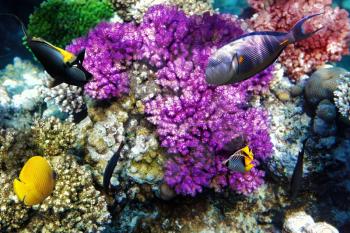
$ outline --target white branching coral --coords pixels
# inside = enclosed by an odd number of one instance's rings
[[[45,79],[45,87],[41,87],[41,93],[44,98],[45,102],[50,105],[57,105],[60,111],[68,113],[71,116],[76,113],[81,112],[85,107],[85,103],[83,97],[83,89],[79,87],[63,83],[57,86],[50,88],[49,87],[52,80],[48,74],[46,74]]]
[[[64,83],[62,84],[50,89],[50,91],[47,91],[43,92],[46,93],[45,102],[52,101],[54,101],[55,104],[59,106],[59,108],[62,112],[66,112],[71,114],[73,113],[77,113],[83,110],[83,109],[85,105],[83,98],[83,89],[79,87],[70,85]]]
[[[334,96],[334,102],[342,116],[346,117],[346,118],[350,119],[350,72],[349,72],[342,75],[341,76],[338,81],[338,85],[335,91],[333,92]]]

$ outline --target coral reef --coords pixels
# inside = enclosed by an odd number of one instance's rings
[[[84,62],[84,66],[95,78],[85,86],[85,92],[92,97],[98,99],[107,99],[113,97],[118,97],[129,92],[129,81],[127,71],[128,66],[130,66],[130,60],[134,58],[135,54],[134,53],[140,49],[141,43],[141,39],[136,27],[134,24],[108,23],[100,23],[99,25],[90,31],[87,38],[79,38],[66,48],[74,53],[75,53],[86,47],[86,53]]]
[[[163,168],[164,153],[160,150],[154,130],[144,118],[144,107],[142,101],[152,98],[158,92],[158,88],[153,79],[154,73],[144,65],[134,63],[128,72],[130,76],[130,95],[119,99],[108,106],[99,105],[98,103],[93,103],[88,106],[89,117],[78,124],[78,135],[88,135],[84,138],[79,138],[80,144],[84,146],[87,150],[86,160],[93,165],[95,178],[101,185],[104,169],[107,162],[116,151],[121,141],[126,143],[122,152],[122,156],[114,172],[111,182],[112,186],[116,186],[121,183],[119,181],[131,179],[140,184],[147,183],[156,185],[163,177],[162,166]]]
[[[17,132],[11,129],[1,130],[0,142],[1,184],[2,188],[0,194],[1,200],[0,207],[1,205],[0,226],[2,231],[7,232],[12,232],[20,229],[24,232],[54,231],[59,232],[95,231],[104,229],[110,222],[110,216],[103,196],[94,188],[91,171],[87,166],[79,166],[72,155],[65,155],[66,151],[70,148],[73,141],[72,128],[71,123],[61,123],[56,119],[49,119],[46,121],[38,121],[31,131],[25,132]],[[30,209],[21,204],[13,192],[12,182],[24,162],[31,156],[35,155],[38,151],[47,156],[52,165],[57,175],[57,180],[54,193],[43,202],[43,204],[33,207],[35,211],[30,211]],[[46,216],[45,221],[42,221],[42,216]]]
[[[173,1],[167,0],[125,0],[110,0],[118,14],[126,21],[130,21],[132,20],[137,22],[141,22],[144,15],[151,6],[159,4],[168,4],[175,5],[182,9],[187,15],[197,14],[201,14],[208,11],[212,11],[211,4],[211,0],[177,0]]]
[[[113,23],[101,23],[95,29],[91,30],[87,38],[80,38],[74,41],[68,48],[71,52],[77,52],[83,48],[87,51],[84,65],[95,77],[93,81],[86,85],[86,92],[91,96],[98,99],[117,97],[127,92],[129,83],[126,69],[131,67],[130,63],[136,60],[146,60],[155,70],[156,82],[160,87],[161,93],[149,100],[145,101],[145,113],[149,115],[148,120],[157,126],[157,132],[160,138],[162,146],[167,148],[169,153],[180,153],[183,157],[177,157],[175,162],[170,161],[166,167],[167,172],[166,179],[171,186],[180,185],[176,192],[193,195],[201,190],[201,186],[209,186],[210,180],[218,173],[215,168],[220,162],[216,159],[209,159],[209,154],[222,147],[233,138],[244,133],[257,158],[267,158],[271,150],[267,129],[267,116],[263,109],[257,108],[250,108],[247,103],[252,94],[257,94],[267,89],[267,85],[271,77],[271,68],[238,86],[210,87],[205,83],[204,74],[206,60],[212,51],[212,47],[219,47],[237,37],[243,33],[236,18],[225,15],[211,15],[207,13],[202,16],[193,16],[187,17],[182,10],[169,6],[157,5],[149,9],[140,25]],[[198,167],[198,174],[192,170],[191,176],[198,181],[187,180],[188,184],[181,184],[186,174],[190,174],[192,167]],[[176,163],[182,164],[183,173],[177,173],[181,166]],[[192,47],[192,54],[187,53]],[[192,156],[197,160],[186,158]],[[219,186],[226,186],[222,182]],[[184,187],[193,185],[198,187]]]
[[[135,132],[136,136],[135,138],[134,145],[131,145],[130,151],[129,158],[133,158],[127,170],[128,177],[129,176],[139,183],[144,183],[144,182],[152,184],[159,182],[163,177],[163,171],[164,157],[163,152],[158,149],[158,143],[155,134],[152,134],[147,128],[141,127],[137,127]]]
[[[0,164],[3,169],[8,170],[12,170],[16,169],[27,160],[27,158],[36,154],[35,148],[32,142],[30,141],[31,135],[30,131],[26,130],[18,131],[12,128],[8,128],[4,129],[0,129]]]
[[[341,80],[341,75],[346,73],[345,69],[337,67],[328,67],[324,68],[321,68],[314,72],[307,80],[305,87],[305,95],[307,102],[316,107],[320,101],[326,99],[332,101],[334,97],[334,92],[337,88],[338,84],[338,80]]]
[[[34,207],[36,214],[30,220],[24,232],[39,232],[43,231],[52,232],[101,232],[106,229],[111,222],[111,216],[107,209],[106,201],[103,195],[93,187],[93,182],[91,170],[88,166],[79,166],[72,155],[50,157],[50,161],[58,177],[56,182],[55,189],[52,195],[46,199],[41,205]],[[43,222],[41,216],[46,216]]]
[[[34,143],[38,149],[39,153],[46,156],[56,156],[66,154],[69,149],[71,149],[76,141],[76,135],[74,131],[74,127],[75,127],[74,123],[66,122],[62,122],[58,119],[53,117],[49,117],[51,118],[40,120],[36,120],[31,128],[31,132],[33,139]]]
[[[0,71],[0,124],[2,127],[17,128],[17,129],[26,127],[32,123],[32,117],[40,115],[40,109],[43,103],[43,99],[39,90],[43,83],[42,77],[42,72],[28,61],[24,61],[19,58],[15,57],[12,64],[7,65],[4,69]]]
[[[303,140],[308,137],[310,128],[311,118],[303,111],[303,99],[300,93],[287,101],[281,101],[279,98],[278,93],[283,92],[287,92],[295,87],[286,76],[283,75],[283,70],[280,64],[277,64],[273,79],[270,85],[271,94],[268,94],[264,102],[271,119],[270,134],[271,139],[274,149],[271,158],[268,162],[268,168],[276,177],[286,177],[291,178],[297,159],[298,154],[301,150]],[[307,174],[307,165],[305,165],[304,174]],[[297,87],[302,89],[302,83]]]
[[[346,73],[342,75],[341,75],[338,80],[338,84],[336,90],[333,92],[334,96],[334,100],[335,104],[338,109],[338,110],[342,116],[350,120],[350,85],[350,73]]]
[[[310,215],[308,215],[303,211],[298,211],[300,212],[295,212],[289,215],[286,219],[283,226],[283,232],[286,233],[319,233],[323,232],[336,233],[340,233],[337,229],[325,222],[317,222],[315,223],[313,219]]]
[[[326,100],[322,100],[317,107],[316,111],[316,115],[323,120],[327,122],[333,122],[337,116],[336,109],[335,105],[331,102],[329,100],[325,99]]]
[[[95,1],[97,0],[71,0],[67,1],[55,0],[47,0],[40,5],[30,17],[29,21],[28,30],[29,35],[42,38],[59,47],[63,47],[69,43],[74,38],[85,35],[89,29],[93,27],[102,20],[106,19],[106,20],[113,16],[113,12],[112,7],[107,0]]]
[[[340,103],[338,98],[335,93],[340,94],[340,86],[348,72],[345,69],[337,67],[327,67],[325,68],[321,68],[312,74],[310,78],[306,80],[305,91],[305,95],[307,102],[315,111],[315,116],[313,120],[313,135],[308,140],[308,144],[313,150],[329,149],[336,144],[336,136],[338,132],[338,118],[346,122],[347,121],[346,117],[341,118],[337,111],[341,112],[341,109],[346,108],[346,103],[339,106]]]
[[[339,8],[331,8],[332,0],[316,0],[308,1],[304,0],[288,1],[279,0],[267,1],[247,0],[250,4],[257,12],[249,21],[252,28],[257,31],[276,31],[285,32],[289,31],[296,22],[304,16],[316,13],[323,13],[322,16],[312,19],[310,23],[306,25],[305,30],[310,31],[323,26],[324,28],[310,38],[288,46],[278,59],[287,69],[288,74],[295,80],[299,79],[301,75],[308,73],[316,69],[325,63],[331,61],[339,61],[343,55],[348,54],[348,48],[347,37],[350,31],[350,25],[347,11]]]
[[[224,194],[208,195],[199,196],[195,198],[175,198],[168,202],[153,202],[151,206],[147,205],[127,205],[128,209],[133,209],[132,215],[138,220],[135,232],[152,232],[156,233],[169,232],[235,232],[239,233],[250,232],[279,232],[275,225],[282,225],[284,208],[288,207],[288,202],[284,196],[284,190],[277,186],[265,184],[256,192],[247,197],[243,197],[229,192],[224,192]],[[131,223],[127,220],[131,219],[127,212],[123,211],[121,216],[122,222],[118,222],[118,226]],[[276,192],[272,191],[274,188]]]
[[[237,24],[229,18],[222,18],[218,15],[187,18],[180,12],[176,12],[172,9],[167,10],[160,7],[150,8],[144,19],[144,26],[147,30],[154,30],[152,25],[167,25],[172,28],[171,22],[177,20],[177,28],[174,37],[163,29],[157,28],[159,34],[165,35],[159,38],[147,37],[143,44],[149,45],[146,58],[150,59],[150,64],[160,68],[156,74],[158,83],[161,87],[162,93],[145,103],[145,112],[150,115],[149,120],[157,126],[157,132],[160,138],[162,146],[168,148],[168,152],[181,154],[168,161],[166,165],[165,179],[170,186],[174,187],[177,193],[194,195],[202,190],[202,187],[214,187],[218,190],[227,185],[225,174],[228,170],[219,165],[222,157],[212,157],[215,150],[220,148],[231,139],[242,134],[246,134],[250,145],[257,157],[263,158],[269,154],[269,146],[265,113],[260,109],[249,108],[248,106],[240,106],[249,99],[247,89],[259,91],[260,84],[263,88],[271,77],[270,70],[239,86],[211,87],[206,85],[204,77],[204,66],[209,54],[211,44],[220,45],[243,33]],[[165,44],[172,43],[174,48],[169,51],[153,48],[154,44]],[[192,32],[186,28],[192,23],[194,19],[196,24],[201,30]],[[223,37],[214,41],[210,36],[221,35],[220,28],[225,28],[226,32]],[[197,41],[191,38],[201,38],[195,33],[202,33],[207,36],[205,41]],[[191,55],[179,49],[193,47],[193,54]],[[157,17],[163,11],[170,19]],[[186,42],[181,42],[181,38],[188,38]],[[171,56],[175,56],[174,61],[168,60]],[[202,46],[201,50],[196,50],[196,46]],[[258,142],[265,141],[265,145]],[[215,178],[219,175],[223,178]],[[151,28],[146,23],[151,24]],[[257,130],[257,126],[261,129]]]
[[[12,186],[13,179],[16,175],[16,170],[10,170],[5,172],[0,169],[0,183],[1,187],[0,192],[0,226],[1,232],[15,232],[22,228],[25,224],[30,218],[30,208],[20,204],[16,196],[13,192],[13,184]]]
[[[91,162],[95,170],[95,177],[101,185],[104,169],[108,161],[117,150],[121,141],[126,143],[122,152],[122,156],[114,172],[112,179],[112,185],[120,182],[118,180],[130,178],[140,184],[146,183],[155,184],[163,178],[163,172],[164,154],[160,149],[155,134],[152,129],[146,121],[133,114],[138,107],[133,97],[126,97],[116,102],[107,108],[97,106],[89,109],[89,114],[92,120],[81,122],[78,126],[84,124],[85,131],[83,134],[88,135],[86,139],[86,144],[87,152],[86,159]]]
[[[30,32],[42,30],[38,36],[63,46],[71,41],[72,37],[83,36],[74,40],[67,48],[74,53],[86,48],[84,65],[95,77],[83,88],[90,98],[84,98],[82,89],[64,84],[51,89],[46,82],[49,76],[29,63],[17,58],[0,74],[0,231],[5,232],[267,232],[306,233],[326,231],[338,232],[331,224],[338,227],[340,232],[347,232],[349,213],[350,189],[349,183],[350,135],[348,131],[350,100],[348,90],[349,74],[346,70],[335,67],[322,67],[310,76],[305,75],[325,62],[339,59],[346,49],[344,34],[350,32],[345,11],[330,6],[330,0],[311,0],[284,1],[280,0],[249,1],[257,14],[247,23],[235,16],[214,13],[208,0],[145,0],[110,0],[126,23],[116,16],[108,22],[99,22],[110,17],[113,13],[107,0],[70,0],[64,1],[46,0],[31,18]],[[325,29],[311,39],[290,46],[282,56],[280,61],[250,79],[237,84],[215,87],[205,83],[205,68],[209,56],[217,49],[252,29],[286,31],[302,16],[318,12],[324,8],[326,14],[311,21],[306,30],[325,25]],[[45,156],[57,174],[55,191],[41,204],[29,208],[23,205],[13,193],[12,183],[26,160],[33,155]],[[248,143],[254,154],[254,168],[244,173],[234,172],[223,163],[229,155],[241,148]],[[303,178],[298,194],[291,201],[288,194],[289,181],[306,138]],[[106,165],[123,141],[124,146],[112,175],[108,192],[101,192]],[[89,114],[77,124],[70,121],[80,112]],[[63,8],[55,8],[56,16],[49,12],[58,4]],[[284,75],[286,69],[293,79]],[[328,221],[315,223],[310,215],[319,221]],[[248,17],[248,9],[241,17]],[[68,14],[62,21],[62,14]]]
[[[50,88],[46,86],[41,89],[41,93],[44,98],[44,100],[50,108],[54,105],[58,107],[61,112],[69,113],[69,118],[72,119],[74,115],[80,112],[87,107],[86,106],[83,97],[83,89],[79,87],[63,83],[57,86]]]

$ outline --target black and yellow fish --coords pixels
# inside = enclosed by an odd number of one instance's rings
[[[223,85],[236,83],[248,79],[266,68],[274,62],[288,45],[307,38],[323,28],[323,27],[309,33],[305,33],[303,29],[303,25],[305,21],[321,14],[314,14],[305,17],[298,21],[292,29],[288,32],[273,32],[275,31],[255,32],[246,34],[240,37],[228,44],[220,48],[209,58],[207,67],[206,68],[206,82],[213,85]]]
[[[252,152],[249,147],[250,146],[245,146],[245,147],[237,151],[230,156],[227,160],[223,161],[223,164],[227,164],[228,168],[233,171],[243,172],[247,172],[251,170],[254,166],[254,164],[252,163],[254,159],[254,156]]]
[[[29,159],[25,164],[20,172],[19,179],[15,179],[13,183],[14,191],[17,196],[24,204],[29,206],[39,204],[53,192],[55,185],[55,173],[46,159],[40,156],[34,156]]]
[[[29,36],[22,21],[16,16],[11,14],[0,14],[4,16],[11,16],[17,19],[20,23],[26,39],[27,44],[37,59],[43,66],[47,72],[55,80],[52,85],[53,87],[62,83],[66,83],[70,85],[80,86],[84,86],[93,76],[83,67],[83,62],[85,54],[85,50],[83,50],[76,56],[68,51],[57,47],[51,44],[43,39]]]

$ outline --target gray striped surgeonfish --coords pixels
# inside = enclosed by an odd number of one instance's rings
[[[313,17],[323,14],[324,13],[320,13],[306,16],[297,22],[289,32],[276,32],[272,31],[256,32],[246,34],[240,37],[226,45],[220,48],[209,58],[207,67],[206,68],[206,82],[213,85],[220,85],[231,84],[246,80],[265,69],[274,62],[288,45],[307,38],[323,28],[323,27],[309,33],[306,33],[303,28],[303,25],[305,21]]]

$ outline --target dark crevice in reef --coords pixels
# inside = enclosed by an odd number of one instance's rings
[[[18,56],[24,59],[28,59],[33,60],[31,54],[25,47],[22,43],[23,32],[18,22],[14,18],[7,16],[1,16],[0,22],[0,39],[1,43],[0,50],[0,69],[3,69],[7,64],[12,63],[13,57]],[[0,0],[0,13],[8,13],[13,14],[19,17],[24,23],[26,25],[28,24],[29,16],[34,10],[34,8],[40,5],[43,0]]]

